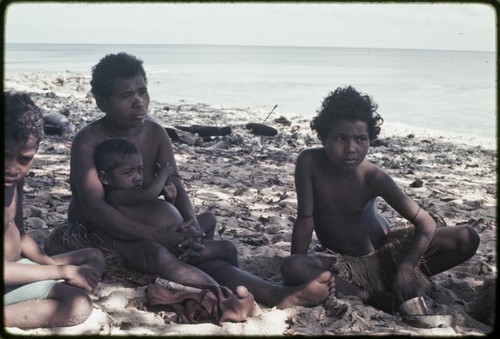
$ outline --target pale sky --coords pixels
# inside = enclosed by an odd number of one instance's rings
[[[175,3],[46,3],[12,3],[7,8],[5,14],[5,43],[97,43],[138,44],[211,44],[277,46],[318,46],[471,50],[496,51],[496,21],[495,8],[485,3],[428,4],[420,3],[373,3],[365,2],[343,3]]]

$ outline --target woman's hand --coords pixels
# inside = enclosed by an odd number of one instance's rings
[[[193,249],[183,256],[189,256],[189,252],[193,254],[203,249],[204,247],[201,243],[201,238],[206,235],[203,232],[196,230],[196,228],[192,226],[194,220],[190,220],[180,224],[180,225],[175,228],[161,229],[158,230],[163,233],[159,235],[164,239],[159,239],[162,243],[167,244],[167,247],[171,248],[175,248],[176,252],[183,253],[189,249]]]

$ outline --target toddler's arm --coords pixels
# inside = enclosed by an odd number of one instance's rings
[[[168,163],[164,165],[156,164],[157,170],[157,175],[149,185],[141,189],[133,190],[128,190],[120,189],[109,192],[106,197],[106,201],[110,204],[115,206],[124,205],[133,205],[143,203],[158,198],[161,193],[163,192],[164,186],[169,176],[175,173],[175,169]]]

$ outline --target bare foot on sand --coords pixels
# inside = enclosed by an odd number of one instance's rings
[[[315,306],[325,301],[330,294],[335,294],[335,279],[330,272],[326,271],[322,273],[315,279],[309,282],[296,286],[285,286],[279,293],[279,299],[282,300],[275,305],[279,309],[284,309],[293,306],[303,306],[308,307]]]
[[[262,311],[258,305],[254,300],[254,299],[253,295],[249,292],[247,288],[243,286],[238,286],[236,289],[236,293],[235,293],[242,302],[251,304],[253,306],[248,308],[250,309],[250,310],[247,316],[250,317],[261,315]]]

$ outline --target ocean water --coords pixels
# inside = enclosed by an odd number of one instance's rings
[[[187,103],[205,103],[217,106],[247,108],[265,113],[270,112],[276,104],[274,115],[300,114],[311,117],[321,105],[322,99],[339,86],[351,85],[361,92],[369,94],[379,106],[378,111],[386,121],[431,129],[491,138],[496,137],[497,114],[496,53],[490,52],[348,48],[214,46],[204,45],[113,45],[67,44],[6,44],[5,49],[5,71],[16,73],[39,71],[62,72],[67,70],[80,72],[90,75],[91,68],[106,54],[124,51],[135,55],[143,60],[147,73],[150,93],[153,100],[175,104],[183,101]]]

